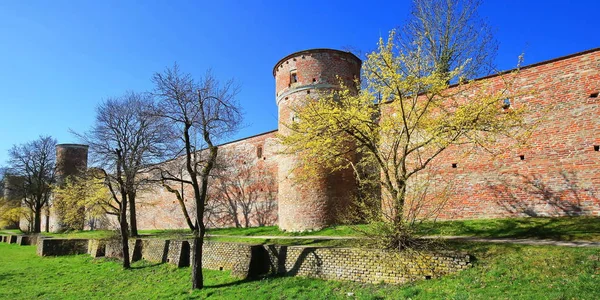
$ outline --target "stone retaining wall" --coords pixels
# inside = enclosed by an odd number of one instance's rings
[[[37,244],[37,254],[40,256],[59,256],[68,255],[83,254],[88,253],[88,245],[89,241],[86,239],[69,239],[39,238]]]
[[[466,269],[471,266],[471,257],[467,254],[444,252],[437,253],[429,252],[404,252],[400,253],[374,249],[341,248],[265,245],[254,245],[206,241],[203,248],[203,268],[217,270],[231,270],[231,275],[243,278],[253,278],[273,275],[286,276],[299,276],[333,280],[340,280],[370,283],[384,283],[398,284],[419,280],[436,278]],[[152,262],[173,264],[182,267],[190,265],[192,240],[135,239],[129,241],[131,261],[142,259]],[[88,253],[94,257],[104,256],[122,259],[120,240],[40,239],[38,243],[38,255],[43,256]]]
[[[342,280],[373,283],[385,282],[395,284],[424,279],[430,279],[457,272],[470,267],[470,255],[457,253],[405,252],[400,253],[374,249],[340,248],[293,247],[277,246],[264,246],[268,252],[271,268],[271,273],[288,276],[301,276],[334,280]]]

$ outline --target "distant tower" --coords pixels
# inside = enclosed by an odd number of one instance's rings
[[[293,231],[317,230],[332,224],[338,220],[339,212],[345,209],[356,193],[357,187],[352,170],[343,170],[333,173],[322,169],[316,177],[302,182],[294,180],[295,175],[303,170],[297,166],[298,155],[281,155],[278,168],[278,204],[279,226],[282,230]],[[276,99],[278,107],[278,124],[279,134],[285,135],[290,132],[286,125],[294,121],[293,107],[310,99],[316,99],[320,92],[327,92],[339,88],[339,78],[349,82],[360,76],[361,60],[351,53],[330,49],[310,49],[290,54],[278,62],[273,69],[273,73],[276,83]]]
[[[22,203],[24,196],[24,192],[22,186],[24,185],[25,179],[24,177],[7,174],[4,177],[4,197],[7,202],[7,206],[3,208],[6,209],[20,207]],[[5,225],[2,229],[19,229],[19,221],[15,222],[11,222]]]
[[[82,175],[87,170],[88,146],[79,144],[56,144],[56,157],[55,176],[57,184],[61,185],[65,184],[65,180],[70,176]],[[49,211],[46,215],[46,224],[51,228],[50,231],[60,231],[66,229],[64,224],[61,222],[62,218],[59,211],[52,215]],[[81,210],[82,223],[80,228],[72,228],[81,230],[84,229],[83,221],[85,218],[85,212]]]
[[[87,169],[88,149],[88,145],[76,144],[56,144],[56,178],[58,185],[63,184],[66,178],[73,175],[79,175]]]

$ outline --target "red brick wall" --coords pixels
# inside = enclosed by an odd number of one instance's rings
[[[266,193],[277,193],[277,185],[275,180],[277,176],[277,162],[276,158],[277,146],[274,132],[269,132],[256,136],[225,144],[219,147],[218,157],[220,161],[230,161],[239,165],[239,169],[247,166],[252,170],[259,170],[250,176],[256,176],[273,178],[274,186],[266,187],[258,187],[264,190],[258,192],[257,207],[267,207],[264,202],[271,200]],[[176,196],[157,184],[138,194],[137,202],[138,224],[138,229],[169,229],[188,228]],[[228,227],[235,226],[228,219],[216,214],[208,212],[206,222],[213,227]],[[185,192],[185,203],[192,218],[195,213],[193,193],[190,187],[186,185]],[[276,205],[270,211],[261,213],[269,215],[267,225],[273,225],[277,222]],[[176,160],[165,163],[174,169],[182,165],[181,158]],[[258,226],[256,211],[251,216],[251,226]],[[208,194],[211,199],[216,199],[218,191],[211,189]],[[261,158],[257,157],[257,150],[259,146],[263,148]],[[214,207],[214,201],[209,200],[208,208]],[[174,182],[172,188],[178,187]]]
[[[440,215],[442,219],[492,218],[518,216],[600,215],[600,152],[594,150],[594,145],[600,145],[600,98],[589,97],[600,90],[600,51],[597,50],[523,68],[517,78],[514,92],[535,91],[532,95],[511,99],[511,109],[523,107],[527,109],[526,121],[533,126],[532,134],[526,146],[517,146],[503,139],[493,147],[502,154],[495,157],[479,148],[465,155],[463,149],[453,148],[438,157],[430,169],[436,169],[438,180],[451,183],[452,193]],[[502,88],[502,75],[483,79],[496,88]],[[458,168],[452,168],[452,163],[456,163]]]
[[[600,145],[600,99],[589,96],[600,91],[600,50],[590,52],[522,68],[517,80],[516,91],[537,90],[534,95],[510,100],[514,109],[525,105],[529,111],[527,119],[530,124],[538,123],[526,147],[516,147],[504,142],[497,145],[497,149],[504,149],[502,155],[493,157],[479,148],[465,156],[460,149],[450,149],[436,160],[429,170],[436,172],[434,184],[444,186],[450,183],[452,192],[440,215],[442,219],[488,218],[533,215],[567,215],[580,214],[600,216],[600,152],[594,150],[594,145]],[[354,194],[354,183],[351,173],[322,174],[316,178],[300,183],[293,181],[294,172],[302,172],[295,167],[295,157],[277,155],[279,148],[274,131],[224,145],[220,149],[220,158],[237,163],[246,163],[268,172],[275,178],[273,189],[278,190],[279,213],[273,212],[273,224],[279,219],[279,225],[285,230],[303,230],[320,228],[329,224],[335,219],[334,207],[341,207]],[[335,88],[335,73],[349,79],[359,73],[360,63],[351,55],[336,51],[323,50],[300,52],[289,56],[275,66],[276,90],[279,109],[279,133],[284,134],[289,130],[284,126],[292,120],[291,107],[299,101],[306,101],[308,96],[314,96],[317,90]],[[138,201],[138,228],[145,229],[187,228],[174,196],[159,186],[140,194]],[[501,76],[481,80],[491,82],[493,86],[502,87]],[[290,72],[297,69],[298,83],[290,83]],[[256,158],[256,148],[263,145],[263,159]],[[233,226],[220,218],[213,226]],[[190,209],[193,201],[189,191],[187,204]],[[456,163],[458,168],[452,168],[452,163]]]
[[[302,169],[298,164],[299,154],[290,155],[281,155],[278,160],[279,166],[279,186],[278,205],[279,227],[284,230],[295,231],[301,231],[319,229],[336,222],[339,216],[339,211],[343,211],[356,193],[356,185],[351,169],[343,170],[333,173],[323,169],[314,177],[298,180],[298,174],[302,174]],[[288,125],[294,120],[293,111],[294,107],[317,97],[319,92],[327,92],[339,86],[339,80],[337,76],[349,82],[360,75],[361,61],[352,54],[335,50],[321,49],[313,49],[292,54],[277,63],[274,70],[276,85],[276,97],[279,110],[279,133],[283,135],[288,134],[289,130]],[[297,82],[292,82],[292,75],[295,71]]]

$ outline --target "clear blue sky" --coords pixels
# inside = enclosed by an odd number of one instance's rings
[[[185,71],[200,76],[210,67],[221,80],[233,77],[243,85],[239,98],[245,112],[245,121],[248,125],[234,139],[275,129],[277,115],[272,68],[279,59],[293,52],[310,48],[353,48],[365,52],[373,50],[379,37],[386,36],[389,30],[402,24],[408,15],[408,1],[259,1],[52,1],[0,1],[0,166],[6,161],[8,149],[13,145],[35,139],[40,135],[53,135],[60,143],[77,142],[68,130],[85,131],[91,126],[97,104],[106,97],[117,96],[127,90],[146,91],[152,88],[150,76],[177,61]],[[600,11],[600,1],[547,1],[487,0],[479,12],[495,30],[500,47],[496,63],[501,70],[515,67],[519,53],[525,52],[525,65],[600,46],[598,15]]]

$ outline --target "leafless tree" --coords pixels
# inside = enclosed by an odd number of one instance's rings
[[[161,172],[163,181],[183,183],[192,187],[195,205],[195,218],[192,267],[192,285],[194,289],[203,289],[202,258],[202,248],[206,227],[204,220],[209,179],[217,158],[218,150],[217,142],[237,131],[241,122],[241,112],[235,98],[239,90],[238,86],[231,80],[222,85],[213,76],[209,70],[203,78],[195,81],[191,75],[181,72],[176,63],[174,66],[154,75],[155,94],[158,105],[159,115],[170,123],[180,139],[179,152],[183,154],[183,168],[187,174],[180,177],[166,169]]]
[[[273,203],[268,204],[262,202],[268,202],[273,199],[274,181],[273,176],[266,168],[262,161],[249,159],[233,153],[233,155],[219,155],[218,161],[219,163],[215,173],[215,178],[213,182],[211,194],[213,200],[211,204],[214,208],[220,224],[233,224],[237,227],[247,227],[251,226],[252,218],[256,216],[256,223],[263,225],[269,221],[268,215],[273,213],[274,206]],[[259,211],[259,209],[268,211]]]
[[[123,245],[124,268],[130,268],[127,240],[130,234],[127,220],[128,204],[131,230],[131,235],[137,236],[135,201],[137,192],[147,183],[146,179],[138,174],[144,167],[163,159],[168,141],[168,132],[164,131],[165,126],[162,119],[155,116],[153,101],[149,95],[127,92],[122,96],[105,100],[97,107],[95,123],[90,131],[83,134],[77,134],[85,143],[89,144],[94,164],[102,171],[94,173],[102,175],[116,205]]]
[[[400,40],[399,45],[410,53],[421,53],[426,57],[425,64],[420,66],[419,70],[406,70],[410,72],[429,74],[435,71],[445,76],[468,61],[464,68],[453,80],[460,78],[470,79],[476,76],[488,75],[493,69],[493,60],[496,55],[498,44],[494,38],[490,26],[476,13],[482,0],[413,0],[409,19],[399,34]]]
[[[54,182],[55,178],[54,174],[55,168],[55,154],[56,140],[49,136],[40,136],[37,140],[14,146],[9,150],[9,163],[8,172],[12,175],[23,178],[22,185],[14,188],[19,189],[18,193],[24,196],[23,203],[33,216],[33,221],[32,232],[37,233],[41,232],[41,218],[42,210],[49,206],[49,201],[51,194],[51,186]],[[47,223],[45,231],[49,230]]]

